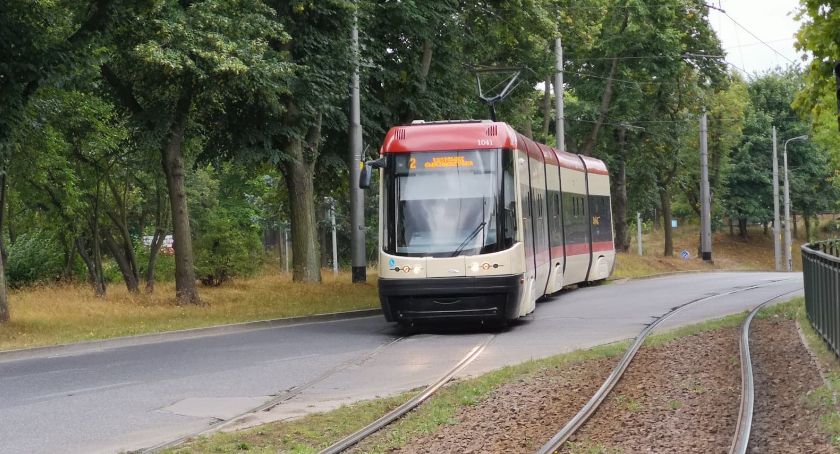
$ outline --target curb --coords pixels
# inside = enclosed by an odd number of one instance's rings
[[[691,274],[722,273],[773,273],[776,271],[770,270],[740,269],[711,269],[709,270],[679,270],[634,277],[628,277],[611,279],[607,279],[607,282],[614,283],[621,283],[638,280],[646,280],[672,276],[676,275]],[[781,273],[788,273],[786,272],[778,272]]]
[[[50,357],[69,356],[98,351],[173,341],[186,340],[212,336],[240,333],[279,327],[347,320],[370,317],[382,314],[379,308],[292,317],[228,324],[155,333],[143,334],[65,344],[0,351],[0,363],[9,361]]]

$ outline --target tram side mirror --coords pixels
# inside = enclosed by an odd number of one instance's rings
[[[361,170],[359,178],[359,189],[369,189],[372,175],[372,168],[384,168],[386,161],[384,157],[379,159],[367,162],[363,164]]]

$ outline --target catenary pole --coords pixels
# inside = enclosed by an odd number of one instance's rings
[[[775,271],[782,271],[781,254],[781,225],[779,199],[779,175],[777,149],[776,129],[774,125],[772,132],[772,149],[773,171],[773,190],[774,212],[774,222],[773,229],[774,243]]]
[[[556,67],[554,90],[556,107],[556,136],[557,148],[561,151],[566,151],[565,143],[564,124],[564,94],[563,71],[563,54],[561,38],[558,36],[555,41]]]
[[[354,20],[352,32],[352,49],[354,69],[352,79],[350,115],[350,185],[351,255],[351,267],[352,283],[366,282],[366,263],[364,211],[364,193],[359,187],[359,179],[362,160],[362,149],[363,143],[360,119],[360,87],[359,74],[360,60],[357,16],[354,13]]]
[[[641,256],[643,255],[642,232],[641,213],[637,212],[636,220],[637,230],[637,237],[638,255]]]
[[[707,115],[704,110],[700,119],[700,140],[701,174],[700,196],[701,200],[701,253],[703,261],[712,261],[711,230],[711,207],[708,168],[707,129]]]

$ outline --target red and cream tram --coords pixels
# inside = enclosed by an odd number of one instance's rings
[[[379,226],[379,294],[386,320],[403,323],[440,318],[473,318],[487,320],[512,320],[534,311],[536,300],[570,285],[602,280],[611,274],[615,257],[608,171],[603,162],[593,158],[564,152],[542,145],[520,134],[505,123],[484,121],[424,122],[395,127],[387,133],[378,161],[369,162],[362,172],[361,187],[369,186],[371,167],[381,168]]]

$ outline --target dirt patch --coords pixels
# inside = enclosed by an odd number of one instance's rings
[[[561,453],[727,453],[731,444],[738,412],[740,392],[739,329],[732,327],[690,335],[656,347],[644,347],[599,410],[570,441]],[[528,377],[500,386],[478,403],[461,407],[451,421],[437,428],[435,432],[409,441],[398,453],[526,453],[535,451],[572,417],[601,384],[618,359],[614,358],[573,363],[540,371]],[[759,319],[754,322],[752,347],[757,390],[751,453],[832,453],[828,437],[819,431],[819,415],[809,407],[804,396],[822,384],[817,368],[801,343],[793,321],[785,319]],[[354,452],[367,452],[371,447],[363,443]]]
[[[794,320],[775,318],[754,320],[751,330],[751,351],[753,358],[755,381],[755,403],[753,423],[749,447],[752,453],[833,453],[829,437],[819,431],[820,424],[818,412],[807,403],[807,396],[823,384],[817,366],[801,342]]]

